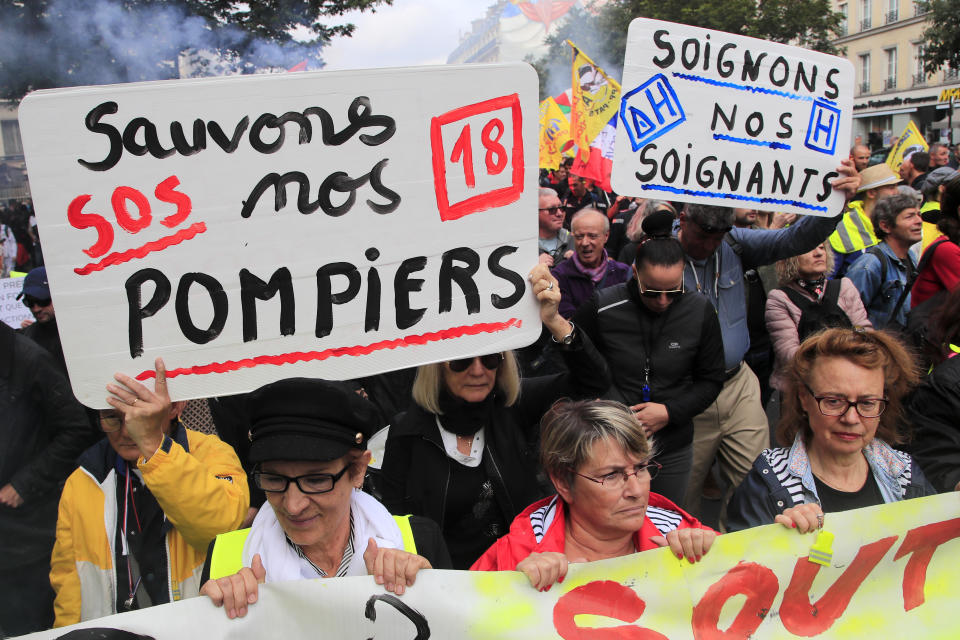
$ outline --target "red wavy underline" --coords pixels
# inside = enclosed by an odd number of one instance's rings
[[[73,270],[76,274],[85,275],[102,270],[107,267],[123,263],[136,258],[142,258],[151,252],[160,251],[194,237],[207,230],[205,222],[198,222],[171,235],[147,243],[140,247],[117,253],[111,253],[97,263],[91,263]]]
[[[200,375],[212,373],[224,373],[264,365],[281,365],[307,361],[322,360],[334,357],[367,355],[375,351],[421,344],[470,335],[503,331],[512,327],[522,327],[522,321],[516,317],[505,322],[493,323],[482,323],[445,329],[439,331],[412,335],[390,340],[385,340],[366,345],[330,348],[321,351],[295,352],[277,355],[262,355],[235,361],[229,361],[169,370],[166,375],[168,379],[183,375]],[[136,380],[145,380],[156,377],[154,370],[145,370],[136,376]]]

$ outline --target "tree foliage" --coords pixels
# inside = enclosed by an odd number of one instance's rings
[[[927,12],[927,18],[926,27],[923,33],[924,49],[924,68],[926,72],[933,73],[941,69],[944,65],[948,65],[954,69],[960,69],[960,0],[921,0],[916,3],[919,9]]]
[[[349,10],[372,10],[393,0],[260,0],[242,3],[232,0],[0,0],[0,98],[19,100],[29,90],[54,87],[179,78],[183,59],[190,59],[193,76],[222,72],[225,65],[234,73],[250,73],[262,67],[291,67],[304,61],[313,66],[321,66],[320,49],[334,36],[350,36],[355,25],[336,23]]]
[[[571,11],[554,36],[547,39],[550,49],[548,55],[538,62],[538,68],[549,68],[561,59],[565,60],[569,71],[570,48],[564,42],[569,38],[575,42],[602,67],[618,79],[622,69],[629,22],[638,16],[686,24],[800,46],[827,53],[838,53],[832,41],[839,33],[842,15],[832,10],[830,0],[713,0],[690,0],[682,2],[672,2],[661,0],[611,0],[594,11]],[[552,76],[547,82],[547,94],[555,89],[556,84]],[[956,3],[960,0],[931,0]]]

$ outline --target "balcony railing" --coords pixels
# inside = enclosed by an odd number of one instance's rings
[[[859,95],[865,95],[870,93],[870,82],[862,82],[859,86]]]
[[[912,86],[916,87],[925,86],[927,82],[926,74],[922,73],[916,73],[918,74],[913,74],[912,79]]]
[[[896,77],[887,77],[884,82],[884,91],[895,89],[896,87]]]
[[[860,30],[865,31],[870,29],[872,25],[872,21],[869,17],[860,21]]]
[[[899,20],[899,12],[900,11],[896,10],[886,12],[885,17],[885,24],[888,24],[896,22]]]
[[[915,3],[913,4],[914,11],[914,16],[919,16],[924,15],[929,12],[927,8],[921,6]]]
[[[839,26],[837,30],[837,37],[843,37],[847,35],[848,35],[848,27],[846,23],[844,23]]]

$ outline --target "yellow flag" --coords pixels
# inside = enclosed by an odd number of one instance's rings
[[[891,149],[885,162],[892,168],[895,173],[898,173],[904,156],[908,156],[915,151],[928,151],[928,146],[924,138],[912,120],[911,120],[899,138],[897,142]]]
[[[572,139],[577,146],[581,161],[585,163],[589,160],[591,143],[616,113],[619,106],[621,95],[621,87],[571,42],[567,40],[573,51],[571,82],[572,94],[570,127]]]
[[[571,143],[569,121],[553,97],[549,97],[540,104],[540,161],[538,165],[542,168],[555,169],[559,167],[563,156],[562,150]]]

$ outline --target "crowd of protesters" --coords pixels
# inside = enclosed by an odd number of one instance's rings
[[[241,396],[171,402],[161,358],[150,386],[120,374],[104,384],[109,410],[86,410],[72,397],[32,210],[25,202],[0,210],[4,274],[25,271],[21,298],[36,320],[15,331],[0,322],[0,545],[6,550],[0,563],[0,638],[202,595],[235,618],[255,604],[260,582],[367,575],[400,596],[426,568],[521,571],[538,590],[563,579],[569,565],[666,547],[691,563],[703,557],[719,533],[777,522],[802,533],[822,527],[829,513],[960,489],[960,302],[960,174],[930,154],[919,155],[899,177],[885,166],[863,167],[864,152],[855,146],[832,185],[849,199],[845,212],[831,219],[626,197],[604,192],[568,167],[542,172],[538,196],[540,257],[528,276],[544,327],[540,340],[522,351],[490,353],[347,382],[288,378]]]

